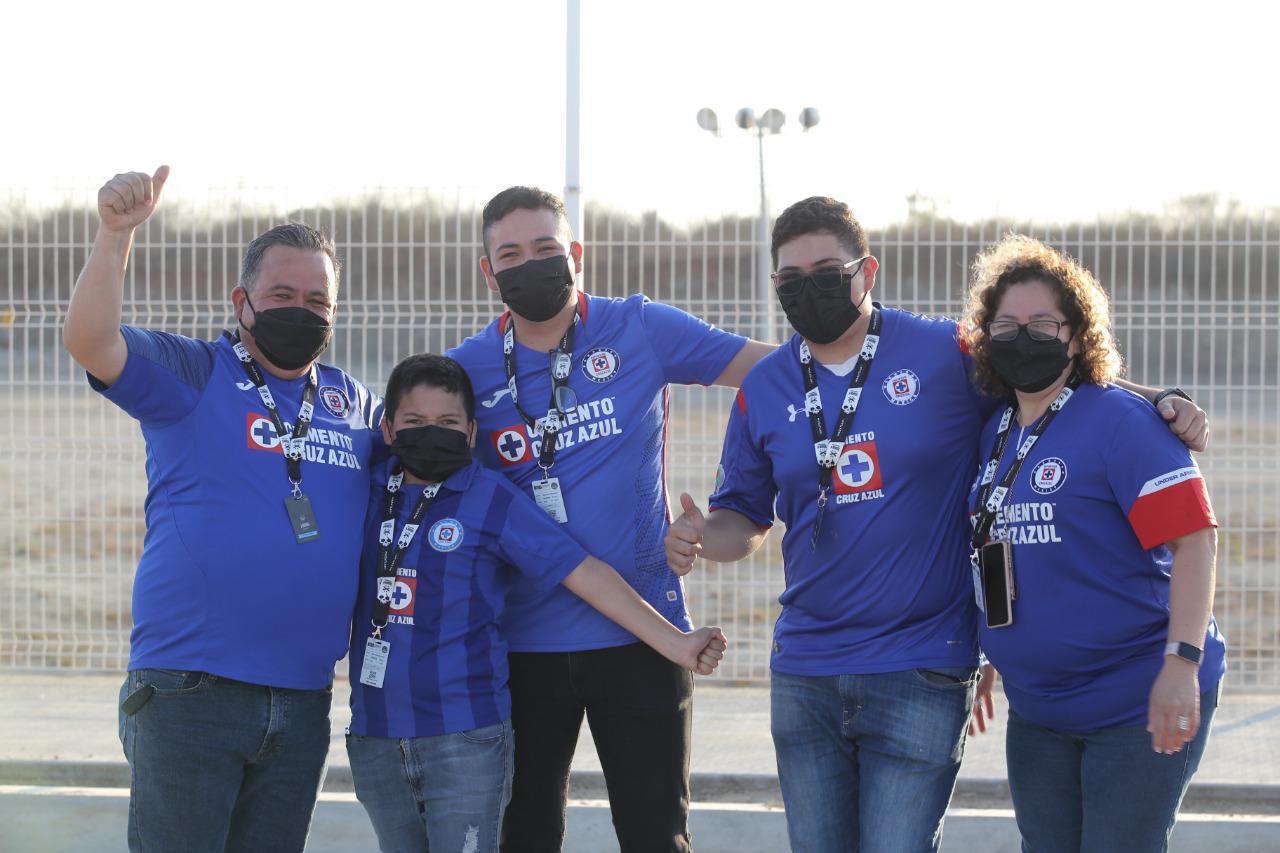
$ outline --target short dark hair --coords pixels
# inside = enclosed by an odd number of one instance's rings
[[[333,241],[321,231],[303,223],[292,222],[276,226],[261,234],[252,241],[246,249],[242,262],[238,285],[247,291],[260,270],[262,259],[268,249],[277,245],[283,245],[304,250],[321,251],[329,257],[334,267],[334,282],[336,287],[339,279],[342,266]]]
[[[572,228],[569,222],[566,208],[562,199],[554,194],[538,188],[525,186],[513,186],[495,195],[485,206],[482,213],[482,241],[486,257],[489,253],[488,232],[491,226],[515,210],[548,210],[554,213],[564,224],[572,239]]]
[[[864,229],[854,216],[847,204],[828,197],[813,196],[794,203],[781,213],[775,223],[772,234],[771,251],[773,266],[777,268],[779,247],[802,235],[821,232],[829,233],[836,237],[840,244],[856,258],[870,253]]]
[[[468,421],[475,421],[475,398],[472,384],[466,372],[458,362],[446,356],[424,353],[409,356],[399,362],[393,370],[387,384],[384,397],[384,416],[388,423],[392,420],[403,396],[414,388],[421,386],[438,388],[461,397]]]

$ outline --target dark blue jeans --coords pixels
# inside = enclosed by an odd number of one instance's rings
[[[149,684],[156,689],[147,702],[131,714],[119,713],[120,738],[132,773],[128,828],[129,849],[135,853],[254,851],[303,851],[316,798],[323,779],[328,748],[331,690],[305,691],[253,685],[199,672],[138,670],[129,672],[120,693],[121,705],[137,689]]]
[[[792,850],[798,853],[865,853],[884,851],[918,852],[938,849],[943,820],[959,768],[976,684],[976,668],[939,668],[864,675],[802,676],[773,672],[771,682],[771,725]]]
[[[1010,709],[1006,740],[1009,782],[1024,851],[1028,853],[1079,853],[1083,851],[1120,851],[1138,853],[1166,850],[1182,798],[1201,760],[1218,703],[1219,691],[1217,687],[1201,694],[1201,725],[1195,738],[1174,755],[1157,754],[1152,748],[1152,738],[1145,726],[1117,727],[1091,732],[1055,731],[1033,724]]]
[[[371,819],[383,853],[427,853],[431,850],[494,853],[498,851],[503,814],[511,794],[514,742],[510,720],[488,727],[437,736],[402,739],[348,735],[347,746],[356,794]]]

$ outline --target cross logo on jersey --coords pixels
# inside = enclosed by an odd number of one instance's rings
[[[903,369],[891,373],[882,384],[882,389],[886,397],[892,405],[903,406],[908,405],[916,400],[920,392],[920,381],[918,377],[912,370]]]
[[[509,427],[495,430],[491,434],[490,439],[498,458],[504,466],[513,466],[533,460],[531,446],[524,424]]]
[[[874,440],[855,444],[845,445],[835,467],[834,485],[836,494],[847,494],[872,491],[884,487]]]
[[[598,348],[592,350],[585,355],[582,361],[582,370],[587,377],[594,382],[602,383],[614,378],[620,366],[620,357],[615,350],[607,348]]]
[[[343,390],[335,386],[323,386],[319,390],[318,396],[326,409],[336,417],[345,418],[351,410],[351,404]]]
[[[1052,457],[1042,460],[1032,470],[1030,485],[1038,494],[1049,494],[1055,492],[1064,484],[1067,473],[1065,462],[1061,458]]]
[[[416,578],[402,578],[397,578],[391,595],[390,606],[391,611],[402,616],[412,616],[414,612],[414,604],[416,596]]]
[[[248,449],[263,450],[276,453],[282,453],[281,443],[271,419],[264,415],[248,412],[246,441]]]
[[[438,551],[447,552],[454,550],[461,545],[464,535],[463,527],[457,519],[447,518],[436,522],[429,531],[428,538],[433,548]]]

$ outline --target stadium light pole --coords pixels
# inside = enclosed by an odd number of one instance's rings
[[[574,240],[584,241],[581,202],[581,191],[579,165],[580,113],[580,28],[581,0],[567,0],[566,14],[566,159],[564,200]]]
[[[757,335],[761,341],[773,342],[776,329],[776,303],[770,278],[771,268],[768,201],[765,173],[763,140],[765,136],[779,133],[785,124],[785,115],[776,108],[767,109],[758,119],[751,108],[741,108],[735,114],[735,124],[743,130],[754,133],[757,139],[758,151],[760,206],[757,234],[757,266],[761,280],[762,316]],[[715,112],[709,108],[704,108],[697,113],[697,122],[702,129],[719,137],[719,123]],[[807,107],[800,112],[799,121],[805,133],[818,124],[819,115],[817,108]]]

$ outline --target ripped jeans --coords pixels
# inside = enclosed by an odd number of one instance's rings
[[[446,735],[412,738],[393,738],[347,735],[347,747],[356,794],[370,818],[383,853],[497,853],[504,811],[511,796],[514,742],[510,720],[494,725]]]

